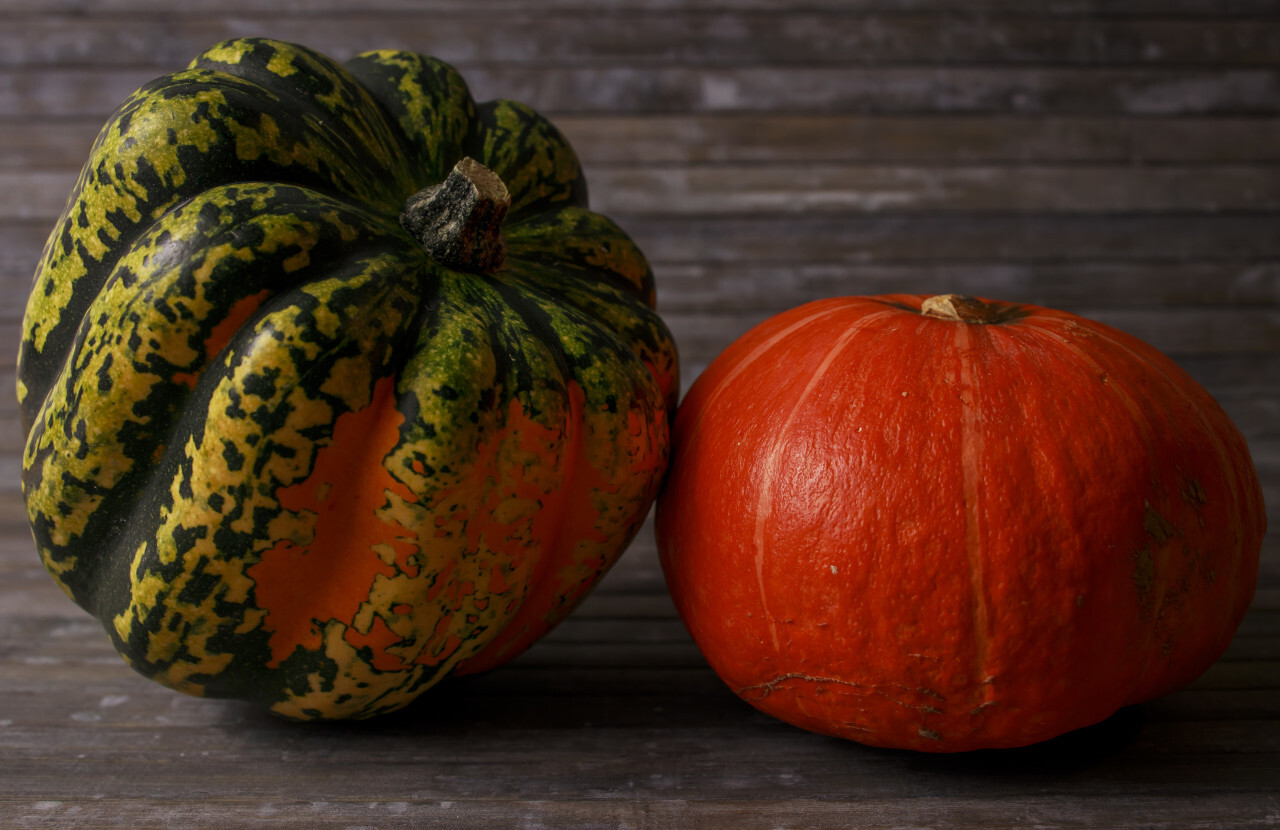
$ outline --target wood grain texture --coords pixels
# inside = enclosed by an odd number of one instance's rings
[[[0,0],[0,385],[11,391],[23,309],[38,256],[103,120],[128,93],[221,38],[256,34],[297,40],[339,58],[382,46],[433,53],[458,65],[478,98],[515,97],[552,116],[582,157],[595,206],[615,217],[651,259],[661,311],[678,339],[685,386],[734,338],[771,314],[817,298],[845,294],[958,292],[1071,309],[1124,329],[1168,352],[1220,401],[1249,441],[1271,516],[1256,602],[1224,657],[1188,688],[1035,748],[946,758],[876,750],[800,732],[756,713],[720,684],[686,634],[667,595],[649,524],[593,596],[561,627],[508,668],[442,688],[404,713],[369,723],[298,727],[236,703],[184,697],[147,682],[122,665],[97,623],[60,593],[36,560],[18,490],[23,438],[12,391],[0,395],[0,827],[559,828],[1250,827],[1280,824],[1280,128],[1280,0],[599,0],[340,0],[40,0]]]
[[[598,166],[591,180],[598,194],[593,207],[607,214],[670,217],[708,215],[828,214],[1029,213],[1155,213],[1173,211],[1192,213],[1271,213],[1280,208],[1280,167],[1223,166],[1206,170],[1183,168],[981,166],[945,167],[791,164],[765,167],[729,165],[652,165],[641,168]],[[53,225],[75,180],[75,172],[0,172],[0,189],[13,197],[0,220]]]
[[[1064,116],[1030,118],[1004,114],[947,117],[838,114],[740,114],[622,115],[562,115],[555,120],[585,163],[594,166],[642,167],[652,164],[745,163],[757,164],[836,163],[955,165],[1074,164],[1132,166],[1173,164],[1196,168],[1248,164],[1263,169],[1280,160],[1280,117],[1171,117],[1167,118]],[[53,122],[24,120],[0,121],[0,170],[75,171],[82,163],[102,120],[82,116],[57,118]]]
[[[553,9],[482,18],[473,11],[435,13],[336,9],[319,15],[214,17],[165,12],[138,19],[103,15],[87,33],[80,18],[37,16],[0,34],[0,66],[134,65],[148,60],[158,67],[181,64],[213,40],[288,32],[292,38],[339,58],[386,43],[389,33],[460,67],[496,63],[557,66],[592,63],[714,65],[984,64],[1076,64],[1191,65],[1204,64],[1273,65],[1280,62],[1280,35],[1265,19],[1030,17],[1025,14],[886,12],[832,14],[831,10],[755,10],[734,15],[695,8],[641,11],[610,17]]]
[[[1268,16],[1280,11],[1275,0],[1043,0],[1033,6],[1019,0],[805,0],[800,4],[783,5],[777,0],[707,0],[695,4],[699,10],[739,14],[784,9],[803,9],[842,13],[891,12],[966,13],[975,14],[1006,13],[1039,16],[1086,16],[1096,18],[1135,15],[1169,15],[1208,19]],[[163,0],[46,0],[35,7],[27,0],[0,0],[0,11],[24,17],[46,14],[180,13],[190,15],[262,15],[263,7],[252,0],[196,0],[176,5]],[[561,11],[625,13],[686,10],[691,6],[690,0],[543,0],[538,8]],[[446,12],[477,12],[475,0],[369,0],[361,5],[361,13],[417,11],[426,14]],[[271,6],[272,12],[305,15],[328,12],[351,12],[350,3],[343,0],[279,0]],[[527,0],[485,0],[483,14],[528,12]]]
[[[760,715],[733,697],[705,666],[662,594],[655,553],[648,530],[575,617],[510,667],[439,690],[408,711],[372,722],[323,726],[288,724],[241,704],[179,696],[142,680],[122,665],[91,620],[68,603],[27,557],[12,499],[0,545],[0,639],[6,706],[0,730],[0,795],[12,826],[223,826],[336,827],[355,821],[376,827],[516,825],[530,827],[837,827],[855,819],[870,826],[1176,826],[1190,818],[1215,826],[1242,826],[1274,815],[1272,787],[1279,770],[1280,603],[1275,590],[1262,594],[1227,655],[1190,688],[1156,702],[1123,711],[1102,724],[1026,750],[943,757],[871,749],[794,730]]]
[[[581,67],[498,65],[486,64],[468,69],[468,84],[479,99],[502,97],[526,102],[548,115],[718,113],[834,114],[838,113],[913,114],[996,114],[1100,116],[1275,115],[1280,113],[1280,68],[1250,66],[1165,68],[1031,66],[1013,71],[1003,67],[918,65],[815,66],[795,65],[723,67],[585,65]],[[25,115],[50,118],[85,115],[104,119],[121,99],[160,73],[153,68],[23,68],[0,71],[0,120]]]

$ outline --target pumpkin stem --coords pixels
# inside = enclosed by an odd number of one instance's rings
[[[1003,322],[1011,316],[1009,307],[996,303],[988,303],[976,298],[955,294],[944,294],[930,297],[924,300],[921,307],[921,314],[947,320],[958,321],[973,324],[981,324]]]
[[[479,273],[488,273],[500,269],[505,259],[505,247],[500,231],[511,202],[510,194],[498,175],[469,156],[459,162],[442,183],[424,188],[407,199],[399,218],[400,223],[421,245],[433,259],[447,267]]]

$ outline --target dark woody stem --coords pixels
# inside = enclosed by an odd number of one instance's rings
[[[461,160],[445,180],[415,193],[406,200],[399,219],[401,224],[437,262],[450,268],[478,273],[487,273],[500,270],[505,258],[505,248],[500,231],[511,202],[510,195],[504,183],[494,172],[468,156]]]

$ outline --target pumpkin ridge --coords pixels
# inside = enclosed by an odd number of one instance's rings
[[[527,580],[527,590],[508,607],[508,624],[492,634],[480,648],[457,664],[457,674],[464,675],[484,671],[508,659],[510,650],[522,651],[518,646],[536,620],[530,620],[528,611],[535,606],[540,608],[558,594],[554,581],[561,541],[565,536],[565,516],[576,479],[582,479],[578,466],[585,464],[582,451],[586,426],[582,416],[583,389],[572,378],[567,381],[570,405],[563,418],[561,434],[565,439],[558,465],[565,471],[563,481],[556,490],[542,494],[537,520],[547,529],[533,534],[541,540],[536,561],[531,567]]]
[[[558,435],[564,433],[572,418],[567,410],[561,417],[539,404],[517,405],[528,398],[536,378],[545,376],[549,369],[559,376],[568,377],[569,368],[563,357],[556,357],[558,340],[551,325],[546,323],[541,326],[542,333],[533,336],[549,365],[541,368],[531,363],[528,354],[531,329],[518,328],[532,325],[538,316],[530,312],[536,305],[529,293],[511,290],[500,277],[451,274],[445,296],[457,293],[459,302],[486,310],[483,323],[469,331],[484,332],[488,357],[494,367],[486,374],[488,387],[459,388],[448,393],[465,401],[488,395],[495,400],[508,397],[511,402],[510,415],[498,420],[496,413],[481,420],[473,437],[456,437],[454,428],[435,421],[433,440],[447,441],[463,450],[473,441],[496,449],[504,444],[507,435],[520,435],[516,420],[526,420],[529,428],[542,429],[543,422]],[[485,513],[480,504],[495,495],[496,489],[490,488],[477,497],[458,531],[468,536],[468,549],[480,543],[478,527]],[[539,497],[544,500],[538,521],[544,526],[555,525],[553,503],[559,499],[554,493],[567,485],[560,484]],[[528,585],[525,597],[504,612],[507,623],[494,629],[489,636],[495,636],[500,628],[505,628],[534,593],[536,579],[522,578],[520,582]],[[441,483],[426,499],[433,504],[458,497],[450,494],[453,486]],[[429,359],[436,348],[432,338],[417,345],[418,354],[409,360]],[[566,465],[567,451],[563,451],[555,466],[567,476],[573,471]],[[544,540],[543,548],[547,548],[545,531],[538,531],[533,536]],[[474,654],[463,657],[469,662]]]
[[[763,469],[759,470],[760,479],[758,500],[755,506],[755,525],[752,543],[755,572],[761,607],[769,625],[774,651],[782,651],[777,628],[777,621],[769,611],[765,574],[765,524],[772,516],[773,491],[788,432],[800,411],[818,387],[839,357],[865,325],[884,316],[890,312],[870,315],[862,321],[842,331],[796,398],[786,418],[777,426],[773,443],[763,459]]]
[[[86,312],[89,302],[118,261],[161,215],[217,184],[199,173],[203,167],[236,169],[242,181],[269,181],[300,185],[328,193],[394,201],[394,211],[400,208],[398,190],[367,194],[359,184],[362,178],[352,166],[361,155],[309,144],[318,137],[314,128],[285,109],[268,110],[259,91],[242,78],[206,70],[195,70],[155,80],[129,98],[100,131],[88,162],[82,170],[66,212],[47,239],[24,324],[24,337],[19,359],[26,377],[41,378],[65,358],[64,351],[48,351],[47,343],[66,344]],[[100,224],[111,227],[110,235],[95,230]],[[29,390],[23,399],[42,396]]]
[[[531,580],[527,604],[548,609],[539,617],[521,611],[516,617],[529,631],[520,636],[515,625],[459,670],[465,674],[493,666],[493,660],[514,643],[521,649],[572,610],[581,598],[583,587],[572,574],[597,555],[605,557],[591,568],[606,571],[617,555],[590,552],[612,538],[633,538],[646,512],[641,508],[656,492],[656,480],[640,491],[620,491],[615,481],[630,479],[628,468],[621,466],[630,456],[604,461],[594,456],[615,445],[615,438],[592,422],[613,408],[653,407],[647,418],[665,425],[665,402],[643,378],[631,376],[633,372],[649,372],[632,363],[634,355],[607,325],[570,305],[561,304],[539,290],[518,290],[509,282],[517,278],[509,269],[486,278],[514,315],[533,327],[570,392],[571,411],[565,413],[566,422],[575,424],[565,451],[575,462],[565,467],[566,477],[557,500],[567,509],[573,504],[584,505],[579,520],[569,516],[541,549],[551,569],[545,581]],[[616,505],[636,505],[635,511],[607,517],[596,503],[602,494],[613,494]],[[556,600],[534,603],[540,585]],[[653,440],[665,441],[665,431]],[[623,366],[635,366],[624,374]],[[573,532],[584,534],[574,540]],[[574,552],[585,545],[583,553]]]
[[[1161,454],[1153,439],[1159,428],[1153,411],[1122,385],[1111,381],[1107,369],[1095,360],[1071,334],[1083,332],[1085,337],[1106,336],[1094,323],[1083,322],[1068,316],[1052,317],[1046,316],[1026,328],[1049,335],[1060,345],[1072,351],[1076,358],[1087,364],[1121,403],[1133,421],[1142,427],[1137,431],[1143,443],[1146,461],[1153,466]],[[1155,634],[1154,621],[1160,619],[1167,596],[1167,581],[1156,577],[1165,570],[1165,563],[1151,560],[1152,553],[1148,548],[1133,552],[1137,560],[1134,571],[1134,579],[1144,613],[1153,623],[1150,634],[1154,638]],[[1110,338],[1105,338],[1136,362],[1142,363],[1150,373],[1158,368],[1143,360],[1129,344]],[[1135,703],[1143,696],[1139,691],[1147,676],[1150,659],[1150,654],[1142,669],[1136,674],[1130,695]],[[1166,414],[1160,421],[1170,423],[1173,419]],[[1148,567],[1155,568],[1154,573],[1144,573]],[[1154,597],[1147,592],[1156,590]]]
[[[393,183],[385,192],[387,197],[380,201],[389,207],[412,188],[413,182],[406,172],[404,162],[408,156],[402,135],[390,123],[386,108],[339,63],[307,47],[270,38],[247,37],[225,41],[209,48],[190,62],[189,70],[203,69],[237,78],[277,99],[277,111],[304,114],[303,118],[318,134],[326,136],[339,152],[334,157],[349,160],[368,160],[381,175],[379,182],[389,174]]]
[[[1171,374],[1168,366],[1153,360],[1144,345],[1130,343],[1116,337],[1114,332],[1101,324],[1093,323],[1090,327],[1091,333],[1103,338],[1132,355],[1151,373],[1162,378],[1168,388],[1173,389],[1188,405],[1188,409],[1194,412],[1214,446],[1216,455],[1225,463],[1232,458],[1223,445],[1217,426],[1225,426],[1238,434],[1238,429],[1229,421],[1219,403],[1209,395],[1207,402],[1211,404],[1210,410],[1222,416],[1219,420],[1226,424],[1214,425],[1209,422],[1209,412],[1200,402],[1195,400],[1187,383],[1188,376],[1177,377]],[[1243,495],[1250,495],[1250,502],[1261,501],[1255,497],[1256,488],[1247,487],[1242,480],[1240,469],[1235,464],[1224,463],[1224,467],[1230,471],[1232,487],[1231,500],[1239,502]],[[1265,510],[1261,514],[1265,523]]]
[[[503,228],[509,258],[539,264],[545,269],[564,273],[579,272],[595,281],[604,282],[638,299],[651,309],[655,306],[655,291],[652,270],[632,239],[608,217],[578,206],[565,206],[518,219]]]
[[[1186,410],[1192,413],[1200,425],[1202,437],[1207,440],[1222,469],[1228,472],[1227,481],[1231,491],[1227,498],[1230,503],[1247,505],[1244,511],[1260,517],[1261,529],[1253,529],[1260,540],[1266,531],[1266,517],[1256,480],[1243,480],[1241,459],[1233,456],[1224,444],[1222,430],[1229,430],[1237,435],[1247,457],[1247,447],[1237,429],[1211,396],[1193,396],[1186,377],[1174,376],[1162,361],[1153,360],[1146,345],[1095,321],[1084,321],[1089,336],[1104,339],[1152,376],[1162,379],[1165,393],[1171,391],[1186,403]],[[1176,680],[1156,684],[1155,679],[1169,671],[1153,673],[1151,665],[1156,656],[1153,649],[1147,655],[1131,696],[1133,703],[1140,703],[1166,693],[1170,685],[1182,685]],[[1169,579],[1154,579],[1160,589],[1153,601],[1150,615],[1152,623],[1151,636],[1155,639],[1168,597]],[[1230,577],[1233,588],[1227,595],[1236,596],[1240,592],[1233,587],[1240,584],[1243,556],[1229,557],[1236,565]],[[1238,553],[1247,550],[1249,531],[1239,532],[1233,546]],[[1058,325],[1065,327],[1078,326],[1083,323],[1067,318],[1059,318]],[[1062,341],[1078,352],[1082,351],[1080,345],[1061,334]],[[1135,404],[1133,408],[1143,419],[1149,418],[1148,410]],[[1149,457],[1154,462],[1161,454],[1148,444]],[[1242,616],[1249,602],[1242,600],[1236,616]],[[1209,420],[1210,411],[1220,415],[1215,424]],[[1159,574],[1173,567],[1163,560]],[[1243,577],[1251,583],[1256,582],[1256,572]],[[1175,417],[1171,412],[1164,420],[1174,423]],[[1144,438],[1155,430],[1149,427],[1144,432]],[[1252,468],[1251,459],[1245,457],[1248,468]],[[1118,394],[1124,394],[1112,384],[1111,388]],[[1163,399],[1159,394],[1145,397]],[[1236,625],[1230,625],[1227,630],[1234,631]]]
[[[121,632],[120,647],[138,671],[181,688],[186,681],[204,683],[195,667],[215,658],[198,637],[189,636],[183,641],[187,656],[179,653],[156,659],[151,634],[160,632],[148,619],[185,619],[198,609],[182,610],[178,593],[193,571],[182,549],[171,549],[177,528],[190,525],[212,528],[192,555],[226,570],[219,590],[238,601],[205,606],[202,612],[218,619],[228,613],[246,625],[251,589],[240,569],[253,555],[253,538],[281,515],[271,496],[264,502],[261,492],[236,494],[234,480],[227,476],[239,469],[251,470],[255,480],[270,480],[280,471],[276,462],[290,445],[277,441],[280,426],[246,420],[252,410],[216,428],[197,414],[211,411],[211,403],[191,408],[175,427],[174,449],[140,500],[127,532],[115,545],[116,555],[134,561],[133,568],[109,570],[101,579],[145,574],[173,587],[161,594],[139,596],[136,589],[104,589],[99,595],[123,597],[129,604],[108,616],[110,607],[97,609]],[[199,397],[215,402],[221,397],[235,404],[237,383],[243,390],[258,371],[248,360],[261,353],[241,350],[233,342],[228,356],[241,358],[227,361],[216,367],[218,382],[205,383]],[[310,399],[305,377],[291,383],[272,381],[271,391],[259,390],[282,401]],[[297,300],[277,303],[260,321],[255,330],[246,329],[237,334],[236,341],[254,340],[258,331],[270,330],[272,317],[297,311]],[[360,329],[350,321],[335,332],[339,337],[325,352],[335,360],[353,352],[352,335]],[[261,440],[239,444],[234,456],[228,454],[232,424],[248,423],[247,437],[261,436]],[[389,282],[370,279],[367,270],[354,273],[363,274],[374,298],[397,289]],[[379,304],[379,311],[366,313],[362,319],[382,327],[391,323],[386,304]],[[212,506],[215,495],[233,508],[227,513]],[[252,516],[233,507],[256,501]],[[204,461],[199,475],[195,463],[200,456],[215,461],[213,468]],[[210,694],[240,693],[221,689],[211,679]],[[212,637],[219,626],[206,622],[204,637]],[[324,375],[313,362],[307,371],[317,379]],[[375,348],[362,351],[376,362],[379,350]],[[173,528],[169,532],[152,530],[156,523]],[[178,660],[190,665],[177,672]],[[208,516],[205,524],[198,523],[200,516]],[[375,260],[371,267],[387,267]],[[156,522],[144,517],[156,513]],[[138,606],[139,600],[156,604]],[[210,675],[215,681],[222,669]],[[249,527],[236,527],[251,520]]]
[[[982,697],[972,705],[979,708],[993,699],[992,676],[990,672],[991,625],[986,580],[984,529],[986,523],[980,463],[985,441],[977,403],[979,388],[974,357],[973,332],[968,324],[956,325],[953,341],[958,366],[960,441],[960,462],[962,478],[965,553],[969,574],[974,655],[974,692]]]
[[[1093,326],[1083,329],[1081,321],[1065,316],[1045,316],[1031,322],[1024,329],[1053,337],[1055,342],[1071,351],[1077,359],[1087,364],[1096,376],[1103,380],[1109,391],[1122,405],[1134,423],[1141,425],[1137,433],[1142,442],[1147,463],[1153,463],[1160,453],[1153,440],[1156,428],[1152,412],[1122,385],[1110,381],[1108,371],[1078,342],[1069,335],[1084,330],[1090,338],[1095,334]],[[1152,620],[1158,619],[1165,601],[1166,582],[1144,573],[1150,554],[1150,550],[1140,550],[1133,553],[1137,560],[1134,569],[1134,581],[1138,594],[1137,602],[1144,608],[1144,613]],[[1145,663],[1143,669],[1135,674],[1129,696],[1137,702],[1138,693],[1147,671]],[[1127,345],[1115,343],[1123,347],[1126,353],[1131,353]],[[1149,595],[1151,590],[1158,591],[1154,596]],[[1154,627],[1148,633],[1154,638]]]
[[[413,160],[412,168],[413,184],[403,197],[427,185],[443,181],[452,166],[467,153],[475,141],[476,104],[465,81],[456,69],[443,61],[417,53],[394,50],[376,50],[358,55],[342,65],[384,109],[405,145],[405,158]]]
[[[93,551],[108,547],[103,540],[114,537],[122,527],[106,517],[136,508],[135,487],[152,474],[146,465],[173,446],[179,426],[173,419],[190,391],[184,373],[200,374],[209,363],[206,343],[192,344],[174,324],[188,321],[189,338],[203,338],[202,327],[218,321],[221,303],[235,304],[236,292],[253,290],[272,269],[247,270],[234,251],[276,244],[241,232],[245,228],[231,203],[223,204],[228,222],[219,227],[205,225],[205,213],[196,201],[169,216],[140,239],[113,272],[81,321],[81,332],[49,394],[42,394],[34,428],[29,434],[24,474],[29,514],[57,517],[50,494],[38,495],[50,481],[66,482],[99,500],[79,542],[54,543],[47,532],[37,532],[38,545],[49,564],[69,558],[79,563],[68,574],[79,584],[94,581],[99,557]],[[121,458],[134,460],[115,482],[69,475],[65,462],[58,462],[60,471],[44,484],[47,453],[38,450],[43,444],[66,439],[44,433],[46,422],[84,423],[86,419],[108,430],[110,438],[93,438],[92,452],[103,453],[109,441],[120,443]],[[208,250],[223,243],[210,233],[247,241],[217,262],[226,276],[213,280],[215,268],[200,282],[203,292],[197,297],[192,273],[211,263],[190,253],[192,249]],[[108,347],[118,337],[136,343],[131,359],[111,361],[115,353]],[[231,187],[249,200],[280,193],[275,188]],[[316,220],[315,229],[339,233],[323,221],[327,205],[317,212],[299,211],[293,215]],[[128,406],[122,414],[92,414],[114,398]],[[295,283],[309,272],[304,268],[283,275],[283,284]],[[155,247],[162,242],[182,245],[182,257]],[[216,191],[206,192],[206,208],[221,199]],[[185,348],[193,363],[173,365]],[[83,588],[63,585],[75,595],[83,596]],[[185,237],[177,238],[179,220],[185,223]],[[147,394],[138,378],[151,378]],[[77,439],[83,453],[88,446],[87,438]],[[261,262],[269,267],[272,257],[262,254]],[[150,319],[162,326],[143,329]],[[77,393],[77,384],[93,384]],[[110,383],[103,370],[112,367]],[[175,398],[174,383],[182,387]]]
[[[394,379],[387,375],[377,380],[368,406],[347,412],[336,419],[332,443],[318,448],[306,478],[275,490],[282,508],[291,512],[307,511],[317,514],[315,537],[305,547],[283,538],[244,571],[254,583],[255,602],[265,613],[262,627],[270,632],[268,643],[272,657],[265,665],[274,668],[297,647],[319,648],[321,633],[310,621],[313,615],[302,611],[297,605],[324,615],[315,619],[334,619],[351,624],[379,574],[394,576],[397,569],[374,554],[372,539],[381,538],[365,524],[387,523],[376,515],[385,488],[413,502],[417,498],[381,464],[367,472],[378,475],[381,480],[353,485],[349,475],[341,475],[341,453],[347,453],[349,441],[368,442],[370,451],[381,450],[381,456],[388,456],[398,442],[404,416],[393,406]],[[411,528],[388,524],[415,541],[418,534]],[[287,632],[305,620],[310,632]],[[395,567],[406,568],[405,553],[399,551]],[[363,565],[368,574],[359,574],[352,572],[356,565]],[[360,531],[362,544],[347,537]],[[296,575],[296,560],[306,563]],[[355,560],[363,552],[365,562]]]
[[[526,105],[505,99],[496,99],[478,104],[476,108],[476,133],[469,154],[488,167],[505,182],[511,193],[510,217],[514,222],[556,208],[588,206],[587,184],[576,153],[560,131],[547,119]]]
[[[574,318],[610,342],[629,349],[648,366],[650,373],[661,388],[668,411],[674,415],[679,384],[678,361],[671,359],[677,349],[673,335],[653,309],[631,291],[618,288],[608,279],[587,280],[575,274],[563,275],[566,269],[554,268],[542,262],[508,258],[508,268],[493,276],[499,282],[512,285],[518,291],[541,298],[540,302],[570,305],[581,314]]]
[[[730,385],[733,380],[750,369],[753,364],[764,358],[773,347],[784,342],[796,332],[825,318],[840,313],[844,305],[819,302],[820,307],[807,309],[811,312],[793,321],[789,320],[783,329],[771,333],[765,342],[754,345],[750,353],[734,361],[729,372],[713,384],[710,378],[705,381],[700,378],[696,379],[690,390],[690,396],[696,396],[699,387],[710,388],[707,399],[696,407],[688,407],[689,411],[697,413],[693,424],[682,429],[684,436],[682,443],[695,444],[700,434],[702,424],[717,400],[723,393],[719,391]],[[745,336],[762,333],[762,329],[758,327]],[[681,417],[677,409],[677,418]]]

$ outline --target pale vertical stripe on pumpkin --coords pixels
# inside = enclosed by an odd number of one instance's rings
[[[686,443],[695,444],[707,413],[712,410],[716,401],[731,385],[736,378],[764,356],[777,345],[787,341],[793,333],[808,325],[842,311],[842,307],[830,307],[804,317],[771,336],[734,365],[732,369],[716,385],[710,392],[705,404],[698,409],[696,419],[688,431]]]
[[[789,411],[786,419],[778,428],[766,456],[766,462],[760,482],[753,539],[756,575],[761,599],[761,607],[768,621],[775,651],[781,649],[775,620],[768,608],[764,567],[767,537],[765,526],[772,513],[772,496],[776,475],[781,465],[787,435],[798,414],[838,358],[856,335],[864,328],[896,312],[887,310],[865,316],[844,331],[830,348]],[[791,326],[779,338],[797,328]]]
[[[978,405],[978,385],[973,366],[974,344],[970,323],[957,325],[954,339],[958,369],[961,439],[960,460],[962,471],[965,549],[969,570],[972,600],[972,632],[974,644],[974,681],[990,696],[990,675],[988,670],[990,638],[985,566],[981,523],[984,516],[979,503],[983,489],[981,463],[984,447],[981,412]]]

